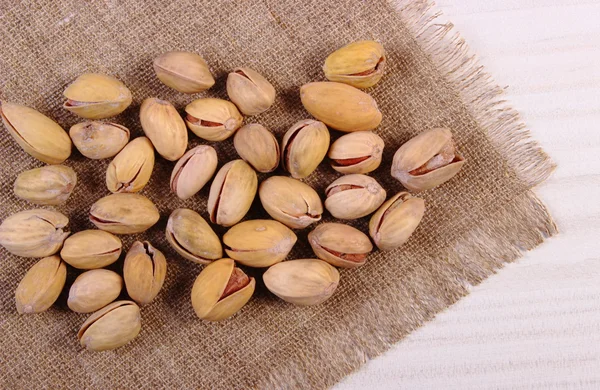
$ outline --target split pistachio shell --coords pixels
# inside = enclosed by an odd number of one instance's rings
[[[366,93],[358,89],[346,84],[331,82],[312,82],[302,86],[300,90],[301,101],[307,111],[318,120],[323,122],[330,127],[340,131],[347,132],[373,130],[381,123],[382,116],[374,99]]]
[[[170,182],[170,188],[180,199],[184,200],[191,197],[201,190],[214,174],[218,163],[217,153],[213,147],[206,145],[200,145],[192,149],[182,156],[176,164],[172,172]]]
[[[156,58],[153,63],[154,69],[159,80],[166,85],[180,92],[190,94],[197,93],[209,89],[214,85],[215,81],[204,59],[199,55],[195,53],[179,51],[171,51],[163,54]]]
[[[263,207],[271,217],[291,228],[300,229],[304,228],[311,224],[320,220],[323,212],[323,206],[320,198],[314,189],[301,181],[292,178],[281,176],[272,176],[262,182],[259,191],[260,200]]]
[[[0,244],[11,253],[18,256],[39,258],[49,256],[58,252],[69,234],[66,230],[69,220],[66,216],[59,212],[42,209],[34,209],[17,213],[10,216],[5,219],[0,226]]]
[[[241,220],[246,214],[250,208],[256,194],[258,182],[255,171],[243,160],[234,160],[226,164],[220,169],[212,183],[207,204],[208,211],[210,215],[210,222],[224,226],[232,226]]]
[[[279,163],[279,145],[274,135],[262,125],[258,124],[247,124],[237,131],[234,137],[234,146],[239,156],[256,170],[260,172],[266,173],[274,171],[277,167]]]
[[[386,192],[376,180],[368,176],[360,174],[351,174],[339,178],[330,184],[326,189],[326,194],[325,207],[335,218],[342,219],[355,219],[363,217],[375,211],[385,200],[386,196]]]
[[[229,73],[227,80],[227,92],[230,99],[239,109],[244,115],[257,115],[269,109],[274,102],[276,94],[276,91],[269,81],[256,71],[246,67],[236,68],[233,72]]]
[[[15,296],[17,310],[19,314],[38,313],[47,310],[58,298],[66,282],[66,265],[61,260],[59,256],[55,255],[42,259],[30,268],[21,281],[16,289]]]
[[[144,137],[138,137],[125,146],[111,162],[106,173],[106,183],[108,190],[114,193],[129,193],[141,191],[146,185],[150,179],[154,166],[155,159],[152,144],[148,138]]]
[[[191,299],[194,310],[198,317],[204,320],[213,321],[219,321],[228,318],[237,312],[247,303],[254,293],[255,287],[255,279],[246,275],[241,269],[235,267],[235,262],[231,259],[225,258],[213,262],[205,267],[197,278],[192,288]]]
[[[69,130],[69,134],[74,144],[81,154],[91,159],[103,159],[112,157],[122,150],[129,141],[130,137],[130,130],[126,127],[115,123],[107,122],[89,121],[73,125]]]
[[[14,183],[14,192],[16,196],[35,204],[44,205],[58,205],[67,201],[77,183],[77,176],[75,172],[72,168],[62,165],[51,165],[33,169],[20,173]]]
[[[141,327],[141,317],[139,308],[133,301],[117,301],[92,314],[84,323],[80,329],[77,335],[81,345],[89,350],[98,351],[111,350],[123,346],[132,340],[139,334]]]
[[[219,238],[206,221],[197,213],[188,209],[177,209],[173,211],[168,220],[166,230],[166,238],[175,251],[185,258],[196,263],[203,264],[207,264],[222,257],[222,247]]]
[[[400,246],[406,242],[419,224],[424,214],[425,208],[425,204],[423,200],[419,198],[413,197],[407,192],[400,192],[384,203],[379,209],[371,218],[369,225],[369,232],[376,245],[382,250],[391,250]]]
[[[67,100],[63,105],[64,108],[81,117],[89,119],[100,119],[114,116],[124,111],[132,103],[132,96],[130,91],[122,82],[111,76],[100,74],[95,74],[91,73],[81,75],[72,83],[66,88],[63,94]]]
[[[378,168],[382,160],[382,154],[384,147],[384,141],[377,135],[370,131],[361,131],[347,134],[339,138],[331,145],[328,155],[331,161],[331,165],[335,170],[344,174],[362,174],[371,172]]]
[[[285,134],[282,141],[281,152],[283,166],[294,178],[299,179],[309,176],[317,167],[321,162],[327,153],[329,147],[330,137],[329,131],[324,123],[310,119],[306,119],[298,122],[291,127]]]
[[[122,244],[120,239],[116,236],[106,231],[100,230],[85,230],[76,233],[66,239],[63,247],[61,251],[61,256],[65,262],[74,267],[80,269],[92,269],[101,268],[111,264],[118,260],[122,250]]]
[[[95,224],[98,228],[116,234],[131,234],[140,233],[150,228],[159,220],[160,216],[157,208],[149,199],[144,196],[139,194],[123,193],[117,193],[101,198],[91,206],[89,217],[91,222]]]
[[[457,151],[450,130],[445,128],[437,128],[423,132],[402,145],[397,151],[394,156],[391,171],[392,176],[401,182],[404,187],[411,191],[418,192],[433,188],[449,180],[457,174],[465,163],[464,159]]]
[[[123,281],[120,275],[113,271],[102,269],[94,269],[83,273],[78,276],[73,283],[70,289],[67,304],[72,311],[80,313],[89,313],[100,309],[117,299],[121,291],[123,285]]]
[[[328,299],[335,291],[339,282],[339,273],[334,267],[324,261],[316,259],[299,259],[278,263],[272,266],[263,274],[263,280],[267,288],[274,294],[286,301],[301,306],[316,305],[321,303]]]
[[[22,149],[29,154],[39,160],[48,164],[59,164],[65,161],[71,155],[71,141],[64,129],[53,120],[37,111],[28,107],[4,101],[0,103],[0,115],[5,126],[10,134]]]
[[[283,260],[288,254],[296,242],[297,238],[295,234],[287,227],[279,222],[271,220],[248,220],[240,223],[232,227],[223,237],[223,241],[227,255],[241,264],[252,267],[268,267]]]
[[[334,266],[346,268],[354,268],[364,264],[368,255],[373,249],[371,242],[367,236],[359,230],[353,227],[344,224],[336,223],[323,223],[316,227],[308,236],[308,240],[315,254],[321,259],[326,261]]]
[[[157,249],[147,241],[142,242],[136,241],[131,247],[126,256],[123,269],[123,275],[129,296],[140,305],[144,305],[150,303],[158,294],[163,285],[166,276],[167,264],[165,257],[162,252]]]
[[[234,104],[225,100],[213,98],[196,99],[185,107],[186,115],[185,122],[190,130],[199,137],[209,141],[221,141],[230,137],[242,124],[243,120],[242,116]]]
[[[383,74],[386,60],[383,46],[377,42],[365,40],[352,43],[345,46],[337,50],[328,56],[323,67],[326,78],[331,81],[344,83],[359,88],[367,88],[376,84],[381,78]]]
[[[174,161],[180,158],[185,152],[188,142],[188,133],[184,122],[180,115],[173,105],[167,101],[155,98],[148,98],[143,101],[140,110],[140,121],[145,134],[150,140],[160,155],[164,158],[170,161]]]

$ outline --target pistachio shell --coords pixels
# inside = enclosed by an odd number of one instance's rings
[[[66,279],[66,265],[61,260],[59,256],[55,255],[49,257],[45,257],[31,267],[21,281],[16,289],[15,296],[17,310],[19,314],[38,313],[47,310],[56,300],[59,296],[64,286]]]
[[[385,200],[386,192],[376,180],[368,176],[360,174],[351,174],[339,178],[330,184],[326,189],[326,194],[325,207],[335,218],[342,219],[355,219],[363,217],[375,211]]]
[[[122,250],[122,244],[120,239],[116,236],[106,231],[100,230],[85,230],[76,233],[66,239],[63,247],[61,251],[61,256],[65,262],[74,267],[80,269],[92,269],[101,268],[111,264],[118,260]]]
[[[77,336],[81,345],[85,347],[89,350],[97,351],[101,351],[113,349],[123,346],[132,340],[138,335],[141,328],[141,319],[139,307],[133,301],[117,301],[107,306],[93,314],[86,320],[80,329]]]
[[[155,59],[153,63],[154,69],[159,80],[166,85],[180,92],[190,94],[197,93],[209,89],[214,85],[215,81],[204,59],[196,53],[177,51],[164,53]]]
[[[111,76],[100,74],[94,74],[90,73],[81,75],[72,83],[66,88],[63,94],[67,100],[63,105],[64,108],[81,117],[89,119],[100,119],[114,116],[124,111],[132,103],[132,96],[130,91],[122,82]]]
[[[368,254],[372,251],[373,247],[368,237],[358,229],[344,224],[336,223],[323,223],[316,227],[308,236],[308,240],[315,254],[321,259],[335,266],[346,268],[352,268],[360,266],[364,264]]]
[[[257,72],[246,67],[236,68],[233,72],[229,73],[227,80],[227,92],[230,99],[239,109],[244,115],[257,115],[269,109],[274,102],[276,94],[276,91],[269,81]]]
[[[94,269],[83,273],[78,276],[73,283],[70,289],[67,304],[72,311],[80,313],[89,313],[101,309],[116,299],[119,295],[123,285],[123,281],[120,275],[113,271],[102,269]]]
[[[425,204],[423,200],[419,198],[413,197],[407,192],[400,192],[385,202],[371,218],[369,225],[369,232],[375,243],[382,250],[391,250],[400,246],[406,242],[419,224],[424,214],[425,208]]]
[[[176,209],[171,214],[168,220],[166,230],[166,236],[167,240],[178,253],[185,258],[196,263],[203,264],[207,264],[222,257],[222,247],[219,238],[215,233],[207,222],[197,213],[188,209]]]
[[[382,160],[382,154],[384,147],[384,142],[379,136],[372,132],[368,131],[361,131],[347,134],[336,140],[331,146],[329,150],[328,156],[331,160],[331,165],[335,170],[344,174],[362,174],[371,172],[378,168]]]
[[[279,145],[274,135],[262,125],[258,124],[247,124],[237,131],[234,137],[234,146],[239,156],[256,170],[260,172],[266,173],[274,171],[277,167],[279,163]]]
[[[209,141],[221,141],[230,137],[242,124],[243,120],[242,116],[234,104],[225,100],[213,98],[196,99],[185,107],[186,115],[185,121],[189,129],[199,137]]]
[[[352,43],[345,46],[337,50],[328,56],[323,67],[326,78],[331,81],[345,83],[353,86],[357,88],[367,88],[376,84],[381,78],[383,74],[386,60],[383,46],[377,42],[364,40]]]
[[[103,159],[112,157],[122,150],[129,141],[130,137],[130,132],[127,127],[111,122],[107,122],[87,121],[73,125],[69,130],[69,134],[74,144],[81,154],[91,159]]]
[[[170,188],[180,199],[184,200],[191,197],[201,190],[214,174],[218,163],[217,153],[213,147],[206,145],[199,145],[186,153],[176,164],[172,172],[170,182]]]
[[[140,110],[140,121],[145,134],[150,140],[160,155],[164,158],[170,161],[174,161],[180,158],[185,152],[188,142],[188,133],[184,122],[180,115],[173,105],[167,101],[154,98],[148,98],[143,101]]]
[[[305,119],[294,124],[285,134],[282,141],[281,152],[282,164],[285,170],[289,172],[293,178],[299,179],[307,177],[316,169],[327,153],[329,147],[330,137],[329,131],[325,125],[321,122],[309,119]]]
[[[157,296],[163,285],[166,276],[167,264],[165,257],[162,252],[155,248],[147,241],[142,242],[136,241],[131,247],[126,256],[123,269],[123,275],[129,296],[140,305],[148,304]]]
[[[75,172],[72,168],[62,165],[51,165],[33,169],[20,173],[14,183],[14,192],[16,196],[35,204],[46,205],[58,205],[66,202],[73,190],[77,182],[77,176]]]
[[[111,194],[100,199],[91,206],[89,217],[91,222],[95,224],[98,228],[116,234],[131,234],[140,233],[150,228],[159,220],[160,216],[157,208],[149,199],[140,194],[122,193]]]
[[[114,193],[122,193],[139,192],[144,188],[150,179],[154,166],[155,159],[152,144],[148,138],[144,137],[138,137],[124,147],[111,162],[107,169],[106,176],[106,183],[108,190]]]

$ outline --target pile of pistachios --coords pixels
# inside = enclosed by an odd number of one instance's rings
[[[313,82],[300,87],[300,99],[312,118],[293,124],[279,142],[267,128],[257,123],[243,125],[245,117],[268,111],[276,99],[276,90],[264,76],[245,66],[228,73],[226,91],[231,101],[213,98],[199,98],[186,106],[184,119],[171,103],[153,97],[142,101],[139,117],[145,135],[131,140],[129,128],[103,120],[123,112],[132,102],[132,94],[121,81],[104,74],[83,74],[66,88],[64,108],[87,121],[72,126],[68,134],[53,120],[31,108],[2,101],[0,111],[5,127],[24,151],[48,165],[20,173],[14,183],[14,195],[36,205],[59,205],[67,201],[78,183],[75,170],[62,164],[71,154],[72,143],[85,158],[112,159],[106,173],[106,188],[113,193],[98,200],[90,207],[89,220],[98,228],[69,234],[68,217],[57,211],[39,208],[23,211],[7,217],[0,226],[0,245],[14,255],[41,259],[25,275],[15,291],[18,313],[38,313],[50,308],[66,285],[67,265],[83,271],[70,287],[67,304],[76,313],[93,313],[82,326],[78,334],[81,345],[92,350],[114,349],[136,338],[141,328],[140,305],[148,304],[161,292],[168,264],[162,252],[147,241],[136,241],[126,253],[122,275],[105,268],[119,259],[124,248],[118,235],[142,233],[157,223],[161,215],[153,202],[140,193],[149,181],[155,164],[155,150],[163,159],[176,162],[169,182],[173,194],[183,200],[195,196],[212,178],[207,203],[208,222],[196,210],[176,209],[169,216],[165,232],[167,241],[182,258],[204,265],[191,290],[191,305],[199,318],[211,321],[225,320],[243,307],[253,296],[256,282],[237,266],[268,268],[262,277],[266,288],[281,299],[297,305],[316,305],[328,299],[336,290],[340,276],[335,267],[352,268],[364,265],[375,244],[383,252],[402,246],[418,226],[425,212],[425,201],[410,194],[434,188],[456,175],[464,163],[448,129],[427,129],[400,147],[394,156],[390,173],[407,189],[388,198],[385,189],[369,174],[380,166],[385,142],[374,132],[383,118],[373,97],[361,90],[375,85],[383,75],[387,57],[381,44],[369,40],[346,45],[328,56],[323,67],[328,82]],[[205,60],[195,53],[169,52],[156,58],[153,65],[157,76],[165,85],[189,95],[209,89],[216,83]],[[305,229],[322,219],[324,207],[333,217],[343,221],[371,216],[368,234],[341,222],[318,224],[307,236],[316,258],[284,261],[298,240],[293,229]],[[188,150],[188,130],[206,141],[219,142],[231,138],[240,159],[227,162],[217,171],[219,160],[216,150],[208,144]],[[327,156],[333,169],[343,174],[326,188],[323,202],[317,191],[301,180],[310,176]],[[244,220],[258,192],[261,205],[273,220]],[[256,172],[271,173],[280,165],[290,176],[271,176],[259,183]],[[330,144],[330,129],[348,133]],[[231,228],[220,238],[210,224]],[[131,300],[116,301],[124,285]]]

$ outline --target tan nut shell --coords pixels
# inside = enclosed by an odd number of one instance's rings
[[[140,309],[134,302],[122,300],[112,303],[93,314],[84,322],[77,335],[81,345],[89,350],[98,351],[111,350],[123,346],[132,340],[138,335],[141,328],[141,320]]]
[[[199,55],[195,53],[179,51],[165,52],[154,60],[153,65],[156,74],[160,81],[166,85],[180,92],[190,94],[197,93],[209,89],[214,85],[215,81],[204,59]]]
[[[38,168],[36,168],[20,173],[14,183],[14,192],[17,197],[29,201],[30,203],[42,205],[58,205],[67,201],[77,183],[77,176],[75,172],[72,168],[62,165],[51,165]]]
[[[122,82],[111,76],[100,74],[95,74],[91,73],[81,75],[72,83],[66,88],[63,94],[68,100],[63,105],[64,108],[81,117],[89,119],[102,119],[117,115],[125,110],[132,103],[132,96],[130,91]],[[70,101],[76,102],[72,105]]]
[[[59,296],[65,284],[66,278],[66,265],[61,260],[59,256],[55,255],[49,257],[45,257],[31,267],[27,272],[19,284],[15,292],[15,298],[17,310],[19,314],[37,313],[47,310],[56,300]]]
[[[130,130],[124,126],[115,123],[107,122],[88,121],[73,125],[69,130],[69,134],[74,144],[81,154],[91,159],[103,159],[112,157],[122,150],[129,141],[130,137]]]
[[[325,207],[335,218],[348,220],[360,218],[370,214],[376,210],[385,200],[386,196],[386,192],[376,180],[368,176],[360,174],[353,174],[340,177],[329,185],[326,189],[326,194]],[[330,194],[339,186],[356,186],[360,188],[349,188],[336,193]]]
[[[425,208],[425,204],[423,200],[419,198],[413,197],[407,192],[400,192],[385,202],[371,218],[369,224],[369,231],[370,235],[380,250],[391,250],[400,246],[406,242],[419,224],[424,214]]]
[[[150,140],[160,155],[164,158],[170,161],[174,161],[180,158],[185,152],[188,142],[188,133],[184,122],[180,115],[173,105],[167,101],[155,98],[147,98],[143,102],[140,108],[140,120],[144,133]]]
[[[200,145],[190,150],[179,159],[172,172],[170,180],[170,188],[180,199],[184,200],[191,197],[201,190],[214,174],[218,163],[217,153],[213,147],[206,145]]]
[[[357,88],[367,88],[376,84],[381,78],[384,72],[385,62],[385,52],[383,46],[377,42],[365,40],[351,43],[337,50],[329,55],[325,61],[323,68],[326,78],[331,81],[339,82],[351,85]]]
[[[291,176],[297,179],[308,177],[319,165],[327,153],[329,147],[330,137],[329,131],[324,123],[310,119],[306,119],[298,122],[291,127],[285,134],[282,141],[281,152],[282,164],[285,170],[289,172]]]
[[[187,209],[176,209],[171,214],[168,220],[166,230],[166,238],[175,251],[185,258],[196,263],[203,264],[208,264],[222,257],[222,246],[219,238],[206,221],[197,212]]]
[[[80,313],[89,313],[100,309],[112,302],[119,296],[123,285],[123,281],[120,275],[113,271],[102,269],[94,269],[80,274],[75,280],[70,288],[67,302],[68,306],[72,311]]]
[[[129,296],[140,305],[144,305],[149,303],[157,296],[163,285],[166,276],[167,266],[166,259],[162,252],[157,249],[147,241],[142,242],[136,241],[131,247],[126,256],[123,268],[123,275]]]
[[[331,146],[329,150],[328,156],[331,160],[331,165],[333,169],[344,174],[363,174],[371,172],[378,168],[381,163],[384,146],[384,141],[377,135],[370,131],[361,131],[347,134],[336,140]]]
[[[296,235],[287,227],[279,222],[271,220],[250,220],[239,223],[228,230],[223,237],[223,242],[226,246],[225,251],[229,257],[244,265],[252,267],[268,267],[280,261],[284,260],[295,244],[297,239]]]
[[[199,137],[209,141],[221,141],[230,137],[242,124],[243,118],[235,105],[229,101],[213,98],[204,98],[195,100],[186,106],[185,110],[187,114],[185,122],[190,130]]]
[[[48,164],[59,164],[65,161],[71,155],[71,141],[69,137],[62,127],[52,119],[29,107],[2,101],[0,104],[0,115],[5,126],[10,134],[21,148],[26,152],[37,159]]]
[[[116,236],[106,231],[100,230],[85,230],[76,233],[66,239],[63,247],[61,251],[61,256],[65,262],[74,267],[80,269],[92,269],[101,268],[111,264],[118,260],[122,250],[122,244],[120,239]]]
[[[257,115],[269,109],[274,102],[276,94],[276,91],[270,82],[260,74],[252,69],[244,67],[234,69],[228,76],[227,81],[227,93],[232,102],[236,105],[243,114],[248,115]]]
[[[274,171],[277,167],[279,163],[279,145],[274,135],[262,125],[258,124],[247,124],[237,131],[234,137],[234,146],[239,156],[256,170],[260,172],[266,173]]]
[[[157,208],[149,199],[144,196],[139,194],[123,193],[116,193],[102,198],[93,204],[90,210],[90,221],[95,224],[98,228],[115,234],[131,234],[140,233],[150,228],[159,220],[160,216]]]
[[[339,273],[334,267],[324,261],[316,259],[300,259],[278,263],[270,267],[263,275],[263,280],[266,287],[274,294],[286,301],[301,306],[316,305],[321,303],[328,299],[335,291],[339,282]]]
[[[339,223],[324,223],[319,225],[312,231],[308,234],[308,240],[315,254],[321,259],[326,261],[334,266],[346,268],[354,268],[363,265],[366,260],[366,255],[372,251],[373,247],[368,237],[359,230],[351,226]]]
[[[148,138],[144,137],[138,137],[125,146],[110,163],[107,169],[106,176],[106,183],[108,190],[114,193],[131,193],[141,191],[146,185],[150,179],[154,166],[155,159],[152,144]]]

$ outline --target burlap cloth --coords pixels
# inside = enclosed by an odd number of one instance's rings
[[[95,353],[81,349],[75,334],[87,316],[68,311],[65,294],[77,273],[72,268],[63,294],[52,308],[40,315],[17,315],[13,293],[22,276],[35,261],[0,251],[0,389],[117,388],[323,388],[331,385],[467,294],[470,288],[556,231],[550,215],[529,189],[548,176],[553,165],[521,126],[517,113],[496,99],[500,90],[483,72],[449,24],[437,24],[426,2],[391,4],[384,1],[323,0],[237,1],[96,1],[13,2],[2,0],[0,15],[0,88],[0,99],[28,105],[56,119],[65,129],[82,120],[61,108],[64,87],[83,72],[101,72],[117,76],[131,89],[135,103],[115,120],[131,129],[133,138],[142,134],[138,118],[140,101],[153,95],[168,100],[180,108],[198,96],[226,97],[224,85],[227,72],[237,66],[250,66],[264,75],[278,89],[276,103],[268,112],[245,121],[262,123],[280,137],[295,121],[308,117],[299,100],[299,85],[324,78],[321,66],[328,53],[351,41],[370,38],[384,43],[388,58],[385,77],[370,91],[384,115],[377,132],[385,139],[384,163],[373,175],[391,195],[403,188],[389,174],[391,157],[401,144],[425,128],[450,127],[468,164],[453,180],[424,194],[427,207],[425,218],[409,242],[397,251],[373,253],[363,268],[341,271],[341,284],[332,299],[317,307],[295,307],[272,296],[260,282],[260,270],[247,270],[259,280],[254,298],[234,317],[221,323],[204,322],[195,317],[188,294],[201,267],[177,256],[164,239],[165,220],[173,209],[186,206],[206,216],[207,187],[190,200],[182,201],[169,192],[168,180],[174,164],[158,157],[150,184],[142,191],[160,207],[161,221],[140,237],[123,236],[125,249],[137,238],[144,237],[163,250],[168,259],[167,280],[157,300],[142,309],[142,332],[132,343],[114,351]],[[203,54],[218,81],[209,92],[190,97],[163,86],[152,72],[152,58],[168,50],[188,50]],[[86,216],[92,203],[108,193],[104,183],[108,161],[87,160],[75,151],[66,163],[78,172],[79,182],[67,204],[57,208],[69,216],[72,231],[93,228]],[[0,139],[0,218],[35,207],[14,197],[11,186],[20,171],[43,165],[22,151],[3,128]],[[338,175],[325,163],[305,181],[321,193]],[[289,258],[313,257],[303,229]],[[216,144],[220,165],[236,157],[231,140]],[[266,217],[257,201],[247,218]],[[368,217],[351,223],[367,232]],[[190,147],[203,142],[192,134]],[[121,271],[122,259],[111,268]]]

